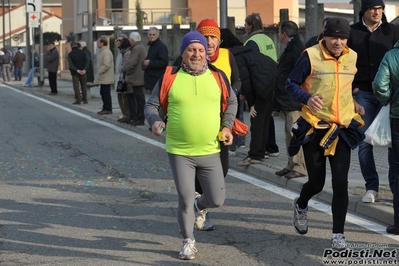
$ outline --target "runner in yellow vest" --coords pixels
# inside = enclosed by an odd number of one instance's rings
[[[203,35],[207,41],[208,46],[208,50],[207,54],[209,58],[211,64],[212,64],[225,73],[232,87],[236,94],[238,94],[241,88],[241,81],[239,77],[239,73],[238,68],[236,64],[235,59],[228,49],[218,47],[220,46],[221,40],[221,35],[220,30],[218,24],[214,20],[208,19],[204,19],[199,23],[197,27],[197,31]],[[229,166],[229,151],[228,146],[221,145],[221,153],[220,151],[224,175],[226,176]],[[215,229],[213,225],[209,220],[208,215],[207,217],[206,222],[203,228],[198,229],[207,231]],[[200,184],[196,178],[196,192],[202,195],[202,189]],[[245,143],[245,137],[240,137],[244,139],[244,145]]]

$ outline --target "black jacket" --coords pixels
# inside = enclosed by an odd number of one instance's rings
[[[263,99],[267,99],[273,96],[275,88],[275,80],[277,69],[277,64],[274,60],[267,56],[266,56],[259,52],[254,50],[250,47],[246,46],[237,46],[230,49],[230,51],[234,56],[239,70],[240,78],[242,83],[241,88],[241,94],[245,96],[250,106],[253,106],[257,97],[262,97]]]
[[[378,70],[380,63],[386,52],[393,48],[394,44],[399,40],[399,30],[395,25],[388,23],[384,13],[382,19],[382,25],[372,32],[371,32],[363,25],[362,16],[362,12],[360,15],[360,21],[352,25],[349,39],[348,40],[347,45],[356,52],[358,56],[356,65],[357,71],[351,88],[358,88],[364,91],[372,92],[372,83]]]
[[[308,48],[319,43],[319,42],[323,37],[323,33],[320,34],[312,37],[305,43],[305,48]]]
[[[164,73],[167,66],[169,62],[169,56],[167,47],[159,38],[153,42],[149,42],[148,44],[150,47],[148,51],[147,57],[145,58],[150,60],[149,64],[145,70],[144,75],[145,88],[152,90],[159,79]]]
[[[276,86],[275,97],[275,109],[280,110],[290,111],[301,110],[302,107],[300,103],[292,98],[285,89],[285,84],[288,77],[295,65],[298,59],[302,53],[305,48],[303,43],[297,34],[288,44],[286,48],[281,55],[278,61],[277,74]]]
[[[90,51],[86,48],[88,47],[85,47],[81,50],[85,52],[87,56],[89,61],[89,65],[87,70],[86,73],[87,78],[87,82],[93,82],[94,80],[94,73],[93,68],[92,57]]]
[[[10,64],[11,60],[9,55],[7,54],[3,54],[5,55],[0,56],[0,65],[6,64]]]
[[[78,75],[77,70],[86,70],[87,72],[88,64],[88,58],[85,52],[81,50],[77,47],[74,47],[70,53],[68,55],[68,61],[71,74],[72,75]]]

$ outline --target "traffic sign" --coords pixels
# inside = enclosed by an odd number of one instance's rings
[[[32,28],[36,28],[39,27],[40,23],[39,22],[40,16],[39,18],[40,14],[39,12],[29,12],[28,15],[29,19],[29,23],[28,26]]]
[[[34,12],[42,12],[42,0],[26,0],[26,7],[27,13]]]
[[[18,42],[20,38],[20,35],[16,34],[14,35],[13,35],[12,39],[16,42]]]

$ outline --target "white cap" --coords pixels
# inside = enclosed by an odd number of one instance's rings
[[[86,42],[84,41],[80,41],[79,44],[82,45],[80,46],[84,48],[85,46],[86,48]]]
[[[141,41],[141,35],[137,32],[131,32],[130,35],[130,37],[128,37],[136,42]]]

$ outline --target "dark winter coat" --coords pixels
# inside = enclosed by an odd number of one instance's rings
[[[363,25],[362,14],[360,14],[360,21],[352,25],[349,39],[348,40],[347,45],[357,53],[358,57],[356,65],[357,71],[351,88],[358,88],[364,91],[372,92],[372,83],[378,70],[380,63],[386,52],[393,48],[395,44],[399,39],[399,29],[394,24],[388,23],[384,13],[382,19],[382,24],[375,31],[371,32]]]
[[[77,73],[77,70],[86,70],[87,72],[88,64],[88,59],[87,55],[84,51],[79,49],[78,47],[76,47],[72,48],[72,50],[68,55],[68,62],[71,75],[81,75]]]
[[[246,46],[237,46],[230,49],[230,52],[234,55],[236,63],[238,67],[241,81],[242,82],[241,89],[241,94],[245,96],[250,106],[253,106],[257,97],[262,97],[263,99],[267,99],[273,96],[275,88],[275,79],[277,72],[277,64],[274,60],[267,56],[266,56],[259,52],[254,50],[250,47]]]
[[[0,56],[0,65],[10,64],[11,60],[9,55],[5,53],[4,55]]]
[[[47,68],[48,72],[50,72],[55,73],[53,72],[58,72],[59,62],[59,54],[58,50],[54,47],[54,48],[50,50],[47,56]]]
[[[168,48],[159,38],[156,40],[147,44],[150,46],[146,59],[150,60],[149,65],[145,69],[144,78],[145,84],[145,88],[151,90],[153,89],[156,83],[160,77],[164,74],[165,70],[168,65],[169,61]]]
[[[319,42],[323,37],[323,33],[320,34],[312,37],[305,43],[305,48],[308,48],[319,43]]]
[[[298,110],[299,112],[302,108],[302,105],[297,101],[290,96],[285,89],[285,84],[288,77],[295,65],[298,59],[301,55],[305,47],[303,43],[297,34],[288,44],[286,48],[281,55],[278,61],[277,74],[276,86],[275,97],[275,109],[279,110],[292,111]]]
[[[22,68],[23,66],[24,61],[25,63],[25,54],[20,51],[18,51],[13,58],[13,61],[14,67],[18,68]]]
[[[94,80],[94,75],[93,66],[92,57],[90,51],[86,48],[88,47],[85,47],[81,50],[85,52],[87,57],[88,57],[89,63],[89,64],[88,68],[86,72],[87,82],[93,82]]]

